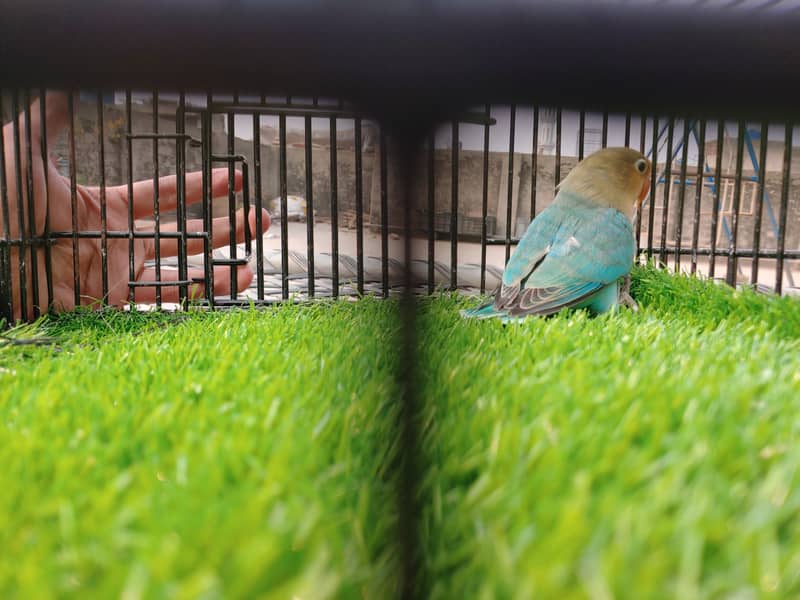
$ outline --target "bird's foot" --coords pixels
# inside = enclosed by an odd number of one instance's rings
[[[620,304],[625,306],[636,312],[639,310],[638,304],[627,291],[623,291],[620,295]]]
[[[635,312],[639,310],[638,303],[631,297],[630,292],[631,280],[630,275],[625,275],[619,296],[619,303],[629,308]]]

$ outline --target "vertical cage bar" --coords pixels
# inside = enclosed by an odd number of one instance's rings
[[[485,104],[485,110],[487,121],[484,125],[483,166],[482,188],[481,231],[480,293],[485,293],[486,287],[486,256],[487,245],[488,195],[489,161],[489,151],[490,131],[488,123],[491,113],[491,108],[489,104]],[[534,123],[537,115],[537,107],[534,107]]]
[[[263,236],[263,214],[262,164],[261,149],[261,117],[257,114],[253,114],[253,146],[255,201],[256,245],[256,277],[257,299],[263,301],[264,299],[264,259]]]
[[[741,201],[742,175],[743,165],[744,139],[746,131],[746,123],[740,119],[738,126],[737,149],[735,170],[734,193],[733,204],[731,214],[731,240],[729,246],[727,265],[726,279],[727,285],[735,286],[737,281],[738,263],[738,258],[736,255],[738,244],[738,232],[739,212]]]
[[[450,244],[451,248],[450,263],[450,289],[453,290],[457,289],[457,268],[458,246],[458,210],[459,140],[459,126],[458,121],[453,120],[452,125],[451,158],[451,196],[450,219]]]
[[[126,148],[127,154],[126,158],[127,170],[127,191],[128,201],[127,205],[128,235],[128,279],[129,283],[135,281],[136,275],[135,264],[134,225],[133,202],[133,140],[132,138],[133,130],[131,92],[128,88],[125,93],[126,137]],[[134,287],[129,285],[128,294],[128,301],[132,304],[135,300]]]
[[[705,167],[705,148],[706,126],[705,120],[702,120],[694,125],[699,129],[696,139],[698,140],[698,156],[697,163],[695,199],[692,230],[691,257],[691,273],[696,274],[698,260],[697,251],[699,243],[699,231],[701,212],[702,195],[704,184],[703,172]]]
[[[716,261],[717,231],[720,206],[720,200],[723,153],[723,144],[725,129],[725,122],[720,119],[717,124],[717,145],[716,149],[717,153],[713,183],[713,201],[711,221],[710,225],[711,229],[711,236],[710,245],[711,249],[709,269],[709,278],[714,278]]]
[[[533,110],[532,152],[531,161],[531,170],[532,174],[531,185],[530,212],[530,220],[533,221],[536,215],[536,205],[538,165],[538,142],[539,134],[538,130],[539,120],[539,109],[538,105],[534,105]],[[488,152],[488,143],[486,147]]]
[[[153,139],[153,191],[154,215],[154,249],[156,282],[162,282],[161,271],[160,238],[160,201],[159,194],[160,190],[159,179],[159,161],[158,140],[157,137]],[[154,134],[159,134],[159,129],[158,117],[159,115],[159,99],[157,91],[152,91],[152,125]],[[155,287],[156,305],[160,308],[162,305],[162,294],[160,285]]]
[[[556,139],[555,158],[554,181],[554,194],[558,192],[556,191],[561,179],[561,147],[562,111],[559,106],[556,113]]]
[[[432,132],[428,137],[427,150],[427,201],[428,229],[427,252],[427,279],[428,293],[433,293],[435,286],[434,272],[435,250],[435,139]]]
[[[510,257],[510,250],[512,234],[513,204],[514,170],[514,154],[515,132],[516,105],[512,104],[510,108],[510,123],[509,146],[507,181],[507,197],[506,214],[505,257],[504,264],[507,263]]]
[[[645,154],[646,144],[646,136],[647,116],[644,114],[642,114],[640,124],[640,151]]]
[[[107,203],[106,194],[105,161],[104,118],[102,91],[97,91],[96,96],[98,130],[97,128],[98,144],[99,180],[101,231],[101,267],[102,291],[103,297],[101,302],[105,305],[108,301],[109,286],[108,275],[108,236]]]
[[[288,223],[287,216],[288,210],[287,187],[287,150],[286,127],[286,118],[285,114],[279,114],[279,178],[281,222],[280,220],[281,240],[281,287],[282,299],[285,300],[289,298],[288,277]],[[331,229],[335,232],[335,224]],[[334,163],[333,157],[330,163]],[[336,295],[335,289],[333,294]]]
[[[229,246],[230,258],[234,259],[238,258],[237,254],[235,225],[236,221],[235,167],[235,163],[229,160],[228,165],[228,208],[229,230]],[[232,157],[235,153],[235,117],[233,112],[227,112],[227,155]],[[238,270],[235,266],[231,266],[229,274],[230,278],[230,296],[233,300],[238,296]],[[238,94],[234,93],[233,98],[234,103],[238,103]]]
[[[178,242],[178,255],[177,253],[179,280],[184,281],[188,280],[187,247],[187,237],[186,174],[186,148],[184,139],[177,138],[175,146],[176,152],[176,181],[177,203],[177,231],[181,233]],[[185,134],[185,95],[182,90],[179,95],[176,117],[176,133],[180,135]],[[188,285],[179,285],[179,304],[182,308],[187,309]]]
[[[607,148],[608,132],[608,111],[603,111],[602,116],[602,131],[601,148]]]
[[[354,145],[355,159],[355,195],[356,217],[356,241],[357,263],[357,289],[359,294],[364,295],[364,246],[363,223],[363,192],[362,139],[362,123],[361,118],[356,117],[354,125],[354,133],[355,141]]]
[[[314,234],[313,167],[312,134],[312,121],[310,116],[306,116],[304,124],[305,175],[306,212],[307,246],[308,288],[308,297],[313,298],[315,295]]]
[[[764,203],[766,170],[766,166],[768,142],[768,122],[764,121],[761,125],[760,136],[757,192],[756,193],[757,198],[754,219],[753,242],[753,257],[750,283],[754,286],[758,283],[760,243],[763,207]]]
[[[71,208],[72,241],[73,259],[73,277],[74,299],[75,306],[80,306],[81,302],[80,277],[80,264],[78,230],[77,189],[76,160],[75,130],[74,121],[74,107],[73,92],[68,93],[68,133],[69,155],[70,166],[69,169]]]
[[[337,153],[338,149],[337,122],[336,118],[330,118],[330,174],[331,196],[331,223],[332,257],[332,279],[333,289],[332,293],[334,298],[339,297],[339,247],[338,194],[338,158]]]
[[[585,110],[581,108],[579,115],[578,142],[578,158],[579,162],[583,160],[584,156],[585,134]]]
[[[25,215],[23,195],[20,129],[19,123],[20,117],[18,90],[15,90],[12,95],[12,126],[15,166],[15,175],[19,237],[21,241],[18,257],[21,315],[23,321],[28,321],[27,302],[27,277],[25,240],[26,236],[25,225]]]
[[[672,179],[672,171],[674,124],[674,117],[670,117],[668,122],[666,160],[664,172],[664,190],[661,226],[661,235],[660,244],[659,261],[662,265],[666,265],[666,253],[667,229],[669,214],[669,204]]]
[[[203,209],[204,228],[208,235],[204,239],[204,276],[206,300],[211,308],[215,306],[213,255],[213,190],[212,180],[213,126],[213,116],[211,109],[213,102],[213,94],[209,91],[206,96],[206,109],[202,114],[201,136],[203,140],[201,144],[203,172],[202,179],[204,211]]]
[[[32,312],[34,319],[41,315],[39,292],[38,255],[37,245],[34,241],[37,237],[35,203],[33,181],[33,163],[31,119],[31,99],[30,90],[25,91],[25,106],[24,110],[25,126],[26,179],[26,195],[28,218],[28,234],[31,241],[30,248],[30,271],[32,291]]]
[[[637,254],[636,259],[638,263],[638,255],[642,248],[641,244],[642,224],[642,217],[643,201],[639,206],[636,212],[634,229],[635,235]],[[645,154],[646,138],[646,124],[647,126],[646,116],[642,113],[640,124],[640,144],[639,148],[641,153]],[[651,171],[655,169],[655,161],[651,167]]]
[[[652,159],[651,178],[651,182],[649,198],[648,231],[647,238],[647,254],[648,260],[652,259],[654,247],[655,207],[655,203],[657,187],[658,153],[658,141],[659,135],[658,133],[659,121],[658,117],[653,117],[652,146],[651,155]]]
[[[678,202],[676,218],[675,237],[674,243],[676,251],[674,256],[675,262],[675,271],[678,272],[680,268],[683,226],[683,218],[686,187],[689,135],[690,125],[693,127],[688,118],[684,118],[684,122],[682,138],[682,147],[680,175],[680,185],[678,195]]]
[[[788,206],[789,194],[791,183],[792,137],[793,131],[791,123],[787,123],[785,129],[785,142],[782,174],[783,174],[782,182],[778,237],[777,242],[777,253],[776,270],[775,291],[779,296],[782,292],[782,288],[784,265],[784,260],[787,226]]]
[[[629,110],[625,115],[625,121],[624,144],[625,148],[630,146],[631,132],[631,120],[632,116]]]
[[[50,230],[50,216],[49,211],[50,205],[49,164],[47,134],[46,105],[46,89],[41,89],[39,94],[40,112],[40,146],[43,168],[45,207],[45,215],[43,237],[48,238],[47,242],[44,249],[45,259],[45,270],[47,297],[47,302],[48,312],[52,308],[54,300],[53,295],[52,264],[52,251],[49,238]],[[4,165],[5,161],[0,158],[0,165]],[[3,113],[0,108],[0,115]]]
[[[2,93],[0,89],[0,205],[3,217],[3,241],[0,245],[0,284],[2,288],[0,292],[0,318],[4,318],[7,324],[13,323],[13,292],[11,274],[11,249],[10,242],[11,238],[10,223],[10,209],[8,201],[8,190],[6,176],[6,153],[4,136],[2,130],[2,124],[3,106]]]
[[[388,216],[388,146],[385,132],[381,127],[380,138],[380,183],[381,205],[381,255],[382,289],[383,297],[389,297],[388,243],[388,227],[389,223]]]

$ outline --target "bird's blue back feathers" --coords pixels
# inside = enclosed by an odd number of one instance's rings
[[[467,317],[484,318],[495,316],[521,317],[530,314],[552,314],[567,306],[587,306],[600,312],[609,308],[609,298],[617,299],[610,291],[611,287],[616,291],[619,278],[629,273],[635,253],[633,229],[628,218],[616,209],[601,206],[574,193],[560,191],[556,200],[532,222],[506,266],[500,287],[493,303],[465,313]]]

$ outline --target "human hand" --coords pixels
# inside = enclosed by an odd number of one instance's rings
[[[49,232],[101,231],[101,188],[77,185],[75,212],[73,216],[70,180],[59,173],[53,163],[42,159],[40,105],[37,99],[30,108],[31,169],[27,166],[25,111],[18,116],[20,155],[20,170],[16,169],[13,120],[3,127],[3,136],[8,210],[0,210],[0,238],[15,239],[43,236],[46,218]],[[127,237],[107,239],[107,288],[104,292],[102,272],[102,243],[100,238],[78,238],[77,243],[77,271],[75,270],[73,240],[69,237],[60,237],[51,245],[52,307],[55,311],[72,310],[77,304],[122,306],[129,301],[129,241]],[[20,269],[20,245],[14,245],[10,253],[10,264],[13,313],[14,320],[32,318],[35,309],[45,313],[48,301],[44,247],[37,246],[35,251],[37,282],[34,290],[30,247],[23,247],[24,268]],[[128,232],[128,204],[132,202],[134,220],[153,215],[154,181],[134,182],[132,198],[128,198],[128,185],[106,187],[106,231]],[[47,93],[45,109],[45,128],[48,148],[52,148],[69,121],[67,97],[64,93]],[[148,238],[133,238],[133,273],[137,282],[156,282],[156,268],[145,266],[145,261],[155,258],[156,240]],[[177,177],[173,175],[158,179],[159,210],[163,212],[177,208]],[[202,172],[193,172],[185,175],[185,196],[187,205],[202,200]],[[215,249],[230,242],[230,225],[228,217],[214,219],[212,244]],[[214,268],[214,295],[231,294],[230,266]],[[228,168],[212,170],[212,197],[228,195]],[[236,266],[238,291],[246,289],[254,276],[248,265]],[[156,287],[134,287],[134,300],[138,302],[155,302]],[[179,240],[161,238],[160,257],[177,256]],[[179,286],[161,287],[162,302],[179,302]],[[235,237],[239,244],[245,240],[244,213],[240,210],[236,216]],[[28,211],[28,175],[32,175],[34,232],[32,237]],[[204,240],[190,237],[187,241],[187,255],[204,252]],[[186,231],[193,232],[204,231],[202,219],[187,220]],[[189,297],[199,297],[205,293],[204,283],[194,283],[189,288]],[[178,281],[179,271],[161,269],[161,281]],[[203,279],[203,269],[188,269],[189,279]],[[256,236],[255,210],[250,210],[249,231]],[[262,209],[262,234],[269,228],[269,214]],[[236,170],[234,191],[242,189],[242,173]],[[175,232],[177,224],[161,224],[160,232]],[[24,305],[20,285],[20,274],[25,270]],[[153,231],[153,225],[135,231]]]

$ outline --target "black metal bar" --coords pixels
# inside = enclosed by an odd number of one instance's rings
[[[644,114],[641,116],[640,129],[640,150],[644,155],[646,144],[646,132],[647,118]]]
[[[705,167],[705,150],[706,122],[702,119],[698,125],[694,125],[699,128],[699,134],[697,135],[698,147],[697,173],[695,191],[695,202],[693,218],[692,237],[691,247],[693,251],[691,255],[691,273],[695,275],[697,268],[697,249],[699,242],[699,232],[703,184],[704,180],[702,175]]]
[[[305,178],[306,212],[307,238],[308,293],[309,298],[315,296],[314,233],[313,171],[312,132],[312,121],[310,116],[306,116],[304,124]]]
[[[43,246],[50,243],[51,240],[76,237],[78,239],[101,239],[103,235],[110,239],[154,239],[154,231],[107,230],[104,234],[102,230],[85,230],[75,233],[68,231],[51,231],[44,237],[28,240],[11,239],[11,244],[29,246],[31,243]],[[209,239],[209,235],[206,231],[200,232],[164,231],[160,233],[160,239],[171,239],[180,240],[185,237],[188,239]]]
[[[261,124],[259,115],[253,115],[253,144],[255,199],[256,207],[255,219],[256,225],[256,279],[257,297],[260,301],[264,299],[264,285],[263,242],[263,218],[262,214],[263,206],[261,145]]]
[[[755,248],[736,249],[735,256],[738,258],[752,258],[757,254],[763,259],[778,259],[782,257],[787,260],[800,260],[800,250],[785,250],[782,252],[779,250],[758,249],[758,253]],[[712,256],[727,257],[731,255],[729,249],[717,249],[713,250],[708,247],[701,247],[696,250],[697,256]],[[678,252],[682,255],[692,255],[692,248],[681,248],[680,250],[673,248],[666,248],[666,254],[674,254]]]
[[[280,205],[281,217],[280,221],[281,241],[281,279],[282,299],[286,300],[289,296],[288,279],[288,224],[287,215],[288,211],[287,186],[287,151],[286,128],[286,115],[279,115],[279,175]]]
[[[361,112],[340,108],[324,107],[316,107],[312,105],[300,105],[288,106],[283,104],[267,103],[213,103],[207,107],[214,113],[257,114],[275,116],[283,115],[289,117],[295,116],[300,117],[310,116],[321,118],[332,118],[351,119],[362,118],[366,116]],[[480,112],[462,112],[457,114],[452,118],[462,124],[491,125],[496,125],[496,119],[486,118],[485,114]],[[187,112],[198,112],[205,109],[187,107]]]
[[[664,195],[661,224],[661,232],[659,261],[663,264],[666,260],[666,252],[667,229],[669,214],[669,204],[671,184],[671,177],[665,177],[664,184]],[[667,153],[666,157],[665,172],[671,172],[672,166],[673,141],[674,131],[674,117],[670,117],[668,123]]]
[[[714,179],[725,180],[735,180],[737,179],[735,174],[729,174],[723,173],[718,175],[711,171],[709,171],[704,173],[703,177],[713,177]],[[676,170],[673,170],[669,173],[662,172],[662,176],[680,177],[680,169]],[[741,178],[744,181],[750,181],[757,183],[759,178],[755,175],[751,176],[746,176],[743,174]],[[690,179],[687,184],[692,184]]]
[[[675,239],[675,247],[679,250],[681,249],[683,228],[683,218],[686,184],[686,173],[688,157],[689,134],[690,128],[694,124],[684,117],[684,123],[682,139],[682,148],[680,172],[680,183],[676,218]],[[675,272],[679,271],[680,267],[680,251],[675,256]]]
[[[99,181],[101,229],[101,258],[102,298],[103,305],[108,302],[109,285],[108,274],[108,240],[105,233],[108,229],[107,210],[105,164],[104,120],[102,91],[96,93],[97,114],[98,126],[97,132],[98,138]]]
[[[158,139],[153,139],[153,186],[154,218],[154,253],[156,281],[161,282],[160,226],[160,201],[159,194],[160,190],[159,179],[159,162]],[[159,128],[159,100],[157,91],[152,91],[152,122],[153,132],[158,134]],[[156,287],[155,293],[156,305],[160,308],[162,304],[162,300],[160,287]]]
[[[759,267],[759,257],[758,252],[760,245],[761,230],[765,188],[767,151],[768,145],[768,122],[764,121],[761,126],[759,145],[759,155],[758,174],[757,197],[754,219],[753,242],[753,248],[757,251],[753,260],[751,270],[751,284],[755,285],[758,281]]]
[[[174,140],[178,141],[185,140],[194,143],[198,145],[202,143],[201,141],[188,134],[182,133],[140,133],[138,134],[126,134],[127,137],[133,140],[141,139],[146,140]],[[184,106],[184,112],[193,112],[189,110]]]
[[[578,160],[582,161],[584,157],[585,133],[585,110],[581,109],[579,114],[578,147]]]
[[[647,256],[648,260],[652,259],[653,253],[655,206],[657,175],[659,118],[654,116],[652,123],[653,126],[651,160],[652,160],[651,173],[651,181],[649,199],[648,229],[647,238]]]
[[[204,243],[204,273],[206,302],[213,308],[217,302],[214,291],[215,285],[215,273],[213,267],[213,205],[212,164],[213,142],[213,115],[209,109],[201,113],[202,125],[201,133],[203,140],[201,147],[203,168],[203,196],[204,208],[203,212],[204,222],[204,229],[208,233],[208,237]],[[213,99],[212,93],[208,92],[206,96],[206,105],[211,106]]]
[[[450,219],[450,244],[451,248],[450,259],[450,289],[453,290],[457,289],[457,268],[458,246],[458,211],[459,155],[459,144],[460,140],[459,131],[459,126],[457,121],[452,121],[452,128],[451,153],[451,196]]]
[[[642,209],[643,204],[640,204],[636,210],[634,227],[635,235],[635,239],[637,251],[637,256],[641,246]],[[646,140],[646,117],[643,113],[641,117],[640,128],[640,152],[644,155]],[[652,165],[651,170],[655,168],[655,165]],[[638,261],[638,257],[634,260]]]
[[[338,147],[337,122],[336,118],[330,118],[330,175],[331,197],[331,230],[332,252],[332,282],[333,288],[332,293],[334,298],[338,297],[340,292],[339,269],[339,236],[338,205]]]
[[[777,243],[777,255],[775,290],[777,294],[781,294],[782,290],[784,259],[786,257],[785,248],[787,229],[788,203],[791,180],[792,138],[793,131],[791,123],[787,123],[785,129],[783,168],[783,174],[779,222],[779,229]]]
[[[538,160],[539,134],[538,130],[539,122],[539,109],[538,105],[534,105],[533,110],[532,152],[531,163],[531,170],[532,174],[531,187],[530,212],[530,220],[533,221],[536,215]],[[488,146],[486,148],[488,152]]]
[[[250,180],[249,167],[247,161],[243,160],[241,165],[242,171],[242,197],[244,232],[245,258],[248,262],[252,254],[252,232],[249,225],[250,208]]]
[[[737,150],[735,171],[736,175],[733,203],[731,214],[731,239],[729,249],[729,255],[727,263],[726,282],[731,286],[735,285],[738,267],[737,261],[736,250],[738,239],[738,232],[739,212],[741,200],[742,175],[744,144],[744,138],[746,131],[746,123],[740,119],[738,126]]]
[[[632,116],[629,110],[625,115],[625,123],[624,144],[625,148],[630,146],[631,130],[631,118]]]
[[[240,258],[226,259],[215,259],[211,262],[213,266],[241,266],[249,264],[248,259],[244,257]]]
[[[603,111],[602,116],[602,133],[601,144],[602,148],[607,148],[608,130],[608,111]]]
[[[237,254],[236,239],[236,205],[235,182],[235,164],[232,162],[228,162],[228,208],[229,230],[229,250],[231,259],[238,258]],[[233,112],[228,112],[227,117],[227,151],[230,156],[235,155],[235,117]],[[238,292],[238,270],[232,268],[229,273],[230,279],[230,297],[236,299]],[[234,93],[234,103],[237,99],[237,95]]]
[[[354,122],[355,182],[356,228],[357,275],[357,289],[359,294],[364,294],[364,247],[363,224],[363,176],[362,153],[362,123],[360,118],[356,118]]]
[[[504,264],[507,263],[510,257],[510,241],[512,236],[513,202],[514,166],[515,119],[516,117],[516,105],[511,103],[510,110],[510,126],[509,143],[507,191],[506,222],[506,236],[505,257]]]
[[[127,167],[127,192],[128,200],[127,204],[128,246],[128,263],[129,271],[128,276],[129,286],[128,299],[129,303],[133,303],[135,299],[134,290],[130,283],[135,281],[136,276],[135,261],[134,228],[133,199],[133,159],[132,138],[131,136],[133,127],[131,97],[131,92],[128,88],[125,93],[125,103],[126,125],[127,132],[126,139],[126,145],[127,155],[126,159]]]
[[[37,237],[36,224],[36,217],[33,178],[33,162],[31,120],[31,99],[30,90],[25,91],[25,107],[24,111],[25,125],[26,180],[26,194],[28,217],[28,225],[29,237],[33,238]],[[41,313],[39,293],[38,254],[38,249],[32,245],[30,249],[30,269],[32,292],[32,309],[33,317],[37,318]]]
[[[0,284],[2,288],[0,292],[0,318],[5,319],[7,325],[13,322],[13,289],[11,275],[11,262],[10,247],[7,242],[11,239],[10,222],[10,210],[8,202],[8,191],[6,177],[6,156],[4,136],[2,130],[2,117],[3,113],[2,94],[0,90],[0,205],[3,217],[3,239],[0,245]]]
[[[177,204],[177,232],[181,234],[179,238],[177,258],[178,262],[179,280],[188,280],[187,247],[187,240],[186,233],[187,225],[186,184],[185,180],[186,170],[186,149],[184,139],[175,139],[176,157],[176,182]],[[178,108],[176,114],[176,138],[183,135],[185,131],[185,95],[182,90],[179,94]],[[181,307],[187,308],[189,289],[187,285],[181,285],[179,289],[179,303]]]
[[[713,278],[715,273],[716,255],[715,251],[717,243],[717,230],[720,207],[720,202],[721,184],[717,176],[714,183],[714,194],[710,227],[711,227],[711,237],[710,242],[712,251],[711,260],[709,267],[709,277]],[[722,171],[723,151],[723,145],[725,129],[725,125],[724,121],[720,119],[717,124],[717,150],[715,172],[718,176]]]
[[[18,93],[15,89],[12,95],[12,124],[15,166],[18,226],[20,237],[26,238],[24,217],[25,213],[23,197],[22,170],[21,152],[20,129],[19,123],[20,117]],[[25,252],[20,248],[18,258],[21,312],[22,321],[28,321],[27,313],[27,274]]]
[[[484,125],[483,166],[482,193],[481,248],[480,293],[485,293],[486,289],[485,283],[486,267],[486,249],[488,209],[489,148],[490,134],[489,125]],[[534,133],[536,130],[536,124],[538,108],[534,105]],[[536,134],[535,132],[533,138],[534,144],[532,164],[535,166],[535,146]],[[535,199],[535,191],[532,191],[532,215],[533,215]],[[490,116],[491,107],[488,103],[485,108],[487,116]],[[533,184],[535,188],[535,171],[533,177]]]
[[[380,178],[381,210],[381,242],[382,280],[383,296],[388,298],[389,292],[388,261],[388,159],[387,155],[388,151],[385,131],[381,128],[380,137]]]
[[[432,293],[435,287],[434,272],[435,250],[435,138],[432,132],[428,139],[428,162],[427,169],[428,173],[427,182],[428,229],[427,252],[427,277],[428,293]]]
[[[46,91],[42,88],[39,93],[40,111],[40,147],[43,170],[45,205],[45,211],[43,235],[47,237],[50,227],[50,210],[49,163],[47,136],[46,101]],[[54,302],[54,293],[52,273],[52,253],[51,244],[45,245],[45,270],[48,312],[51,310]],[[0,159],[0,165],[4,165],[5,161]]]
[[[146,287],[159,289],[167,287],[187,287],[195,282],[194,280],[186,278],[188,279],[181,279],[173,281],[141,281],[129,282],[129,286],[133,288]]]
[[[559,185],[561,178],[561,138],[562,116],[562,111],[559,106],[556,113],[556,139],[555,158],[554,181],[554,190],[557,190],[557,186]]]

